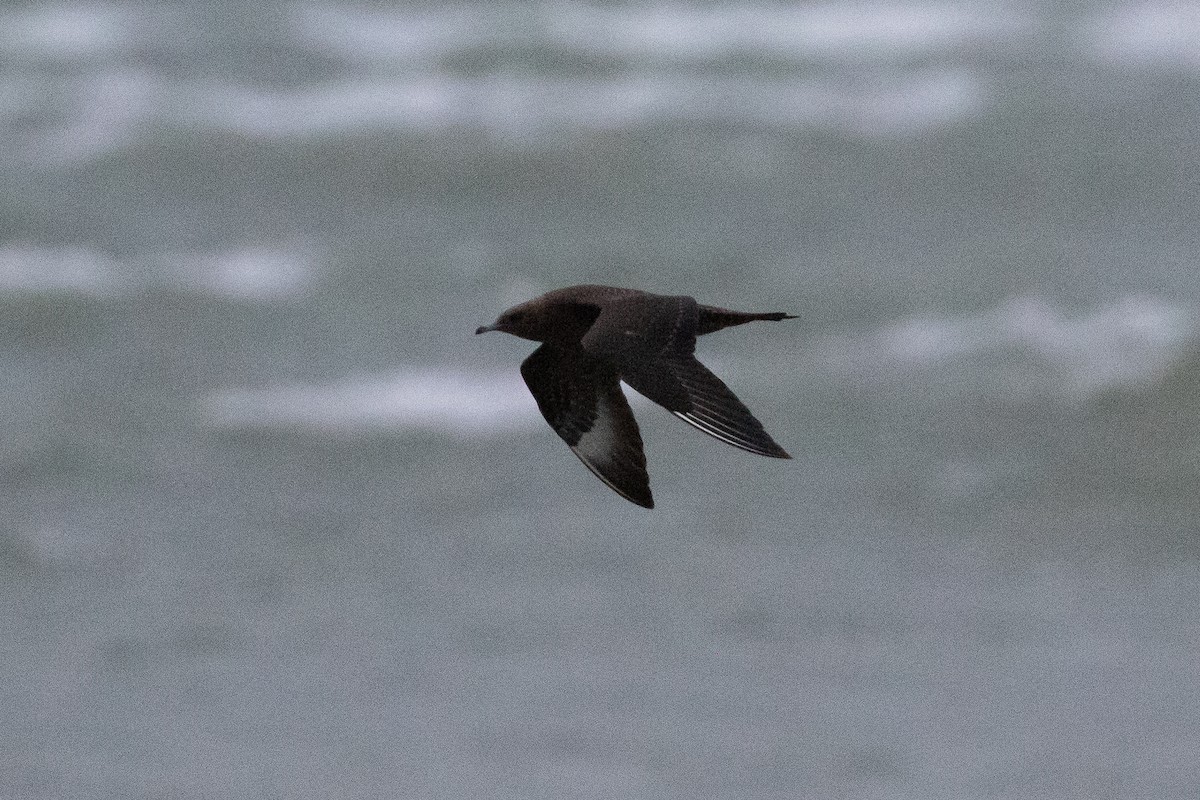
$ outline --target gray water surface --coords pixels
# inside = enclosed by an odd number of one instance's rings
[[[1200,787],[1199,311],[1200,307],[1200,17],[1185,3],[729,3],[183,4],[0,4],[0,608],[0,798],[1184,798]],[[800,319],[728,330],[700,341],[700,353],[796,458],[783,463],[732,450],[635,398],[658,509],[630,506],[589,475],[542,421],[517,372],[530,343],[470,334],[512,303],[576,282],[630,286]]]

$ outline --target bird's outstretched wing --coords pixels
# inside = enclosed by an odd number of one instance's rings
[[[521,364],[521,373],[545,419],[590,471],[616,492],[639,506],[654,508],[640,432],[613,368],[579,348],[543,344]]]
[[[693,356],[682,354],[672,358],[662,358],[652,368],[656,375],[661,371],[671,374],[687,394],[688,402],[686,407],[667,407],[675,415],[702,431],[731,445],[758,455],[787,459],[791,456],[767,434],[762,425],[726,385]],[[641,380],[636,374],[623,377],[631,386],[657,402],[656,398],[640,388]],[[655,376],[649,383],[655,387],[663,381]]]
[[[741,449],[764,456],[779,458],[791,458],[765,431],[762,425],[726,385],[694,357],[699,312],[695,300],[689,297],[668,297],[640,294],[607,303],[580,343],[584,350],[614,364],[621,379],[639,392],[705,433]]]

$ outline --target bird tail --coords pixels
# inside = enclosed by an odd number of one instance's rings
[[[743,324],[754,321],[778,321],[797,317],[783,312],[771,312],[761,313],[741,312],[720,308],[700,305],[698,311],[697,335],[703,335],[729,327]]]

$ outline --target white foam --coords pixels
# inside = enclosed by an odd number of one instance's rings
[[[710,6],[674,3],[611,7],[568,4],[559,7],[561,13],[550,20],[549,26],[561,39],[582,50],[595,50],[641,59],[710,59],[715,57],[750,56],[850,59],[911,57],[1009,35],[1020,27],[1017,15],[985,12],[950,3],[872,3],[805,5],[750,4]]]
[[[793,83],[790,88],[746,111],[746,117],[758,115],[763,122],[783,126],[806,126],[848,131],[868,135],[898,135],[915,133],[943,126],[971,116],[983,105],[988,93],[971,72],[961,70],[912,72],[890,77],[865,77],[852,81],[816,80],[805,83]],[[731,101],[738,94],[731,93]]]
[[[46,4],[0,12],[0,54],[32,62],[33,67],[0,78],[0,130],[16,152],[42,164],[73,164],[127,148],[161,127],[272,140],[383,131],[476,130],[502,141],[541,142],[595,130],[628,130],[665,123],[747,125],[773,130],[812,127],[870,135],[911,135],[977,116],[993,96],[978,53],[1036,45],[1038,33],[1059,25],[1028,9],[957,2],[873,2],[806,5],[748,2],[707,6],[677,2],[646,2],[613,6],[566,2],[522,9],[473,1],[419,8],[307,3],[290,5],[291,45],[347,62],[339,77],[287,87],[209,79],[183,79],[128,64],[129,54],[189,28],[178,20],[160,20],[135,6]],[[1160,0],[1119,6],[1102,15],[1074,15],[1064,24],[1086,52],[1111,61],[1200,65],[1200,5]],[[607,68],[569,73],[497,67],[481,73],[446,68],[456,56],[511,49],[520,64],[531,47],[586,66],[599,59]],[[789,71],[738,68],[759,58],[797,62]],[[84,70],[38,69],[38,60],[88,60]]]
[[[842,129],[865,133],[905,133],[939,126],[974,113],[986,95],[980,85],[965,71],[921,71],[888,78],[792,80],[750,77],[719,78],[644,73],[622,77],[593,78],[498,75],[470,79],[422,75],[388,80],[348,80],[290,91],[263,90],[229,85],[212,87],[197,93],[189,112],[192,124],[212,126],[252,138],[277,139],[376,130],[437,130],[456,127],[480,130],[505,140],[550,137],[581,130],[623,130],[665,121],[746,122],[770,128],[804,126]]]
[[[798,15],[789,31],[808,48],[832,56],[848,54],[896,57],[908,57],[955,48],[972,47],[1027,32],[1030,24],[1017,9],[1000,4],[987,7],[976,4],[921,2],[914,3],[873,2],[869,3],[832,3],[797,9]]]
[[[168,48],[189,29],[187,22],[126,5],[44,5],[0,13],[0,54],[27,62],[26,70],[0,77],[0,131],[14,152],[42,165],[73,165],[133,146],[159,128],[230,133],[265,140],[378,131],[480,130],[506,141],[561,137],[588,130],[623,130],[665,122],[736,123],[774,127],[818,126],[865,133],[907,133],[941,126],[976,113],[988,94],[972,65],[942,58],[935,66],[912,67],[914,57],[939,58],[952,49],[1011,38],[1031,26],[1020,17],[941,3],[881,3],[800,7],[750,3],[708,8],[679,3],[655,3],[609,8],[573,3],[547,4],[531,12],[481,3],[387,9],[302,2],[291,7],[292,45],[347,62],[339,77],[288,87],[215,79],[183,79],[136,64],[139,47]],[[518,69],[469,74],[446,67],[447,59],[487,49],[524,51],[532,47],[584,62],[615,59],[621,68],[567,74]],[[803,74],[785,75],[711,67],[743,56],[794,59],[806,65]],[[38,62],[81,61],[70,70]]]
[[[768,3],[701,5],[678,2],[653,2],[606,6],[587,3],[566,2],[541,5],[532,12],[512,13],[486,3],[459,3],[418,10],[408,8],[370,9],[323,4],[296,5],[293,28],[322,52],[354,62],[392,63],[406,68],[434,64],[455,51],[529,44],[556,49],[581,57],[598,55],[644,62],[692,62],[736,56],[854,59],[907,58],[1009,37],[1028,28],[1028,22],[1014,8],[987,8],[947,2],[881,2],[792,5]]]
[[[0,294],[77,294],[95,296],[107,296],[119,290],[122,284],[117,262],[89,248],[78,246],[38,246],[27,243],[12,243],[0,247]]]
[[[1179,2],[1138,2],[1115,7],[1093,18],[1083,26],[1085,44],[1103,60],[1126,64],[1161,65],[1177,64],[1193,68],[1200,67],[1200,5],[1190,0]]]
[[[305,40],[325,55],[339,57],[350,62],[397,63],[403,65],[434,64],[449,53],[515,37],[518,31],[502,26],[494,5],[443,4],[423,9],[396,7],[385,9],[322,4],[298,4],[293,7],[292,28],[298,38]]]
[[[26,7],[0,10],[0,53],[38,59],[76,59],[106,56],[126,45],[133,20],[130,10],[114,4],[96,3],[43,3]]]
[[[53,109],[54,113],[46,116],[48,122],[31,128],[14,139],[24,145],[20,148],[28,158],[40,164],[71,164],[92,159],[131,145],[146,133],[148,123],[161,118],[166,97],[170,97],[170,87],[160,79],[141,72],[119,71],[102,71],[66,80],[51,79],[29,82],[27,88],[38,95],[42,110]]]
[[[480,94],[465,80],[421,74],[407,79],[381,80],[370,78],[345,80],[283,91],[229,84],[193,87],[191,99],[182,121],[191,126],[228,130],[251,138],[274,139],[380,129],[434,129],[468,122],[475,114],[470,103]]]
[[[321,385],[300,385],[259,388],[226,388],[201,400],[201,412],[214,426],[227,429],[296,429],[346,433],[386,430],[427,430],[462,436],[501,435],[515,428],[532,428],[542,423],[537,408],[515,369],[500,371],[410,369],[388,377],[368,377]]]
[[[269,302],[296,296],[307,290],[314,272],[310,258],[301,252],[265,246],[252,246],[224,251],[151,254],[122,261],[82,245],[40,246],[21,241],[0,246],[0,294],[19,295],[44,294],[77,294],[98,297],[132,294],[155,287],[258,302]]]
[[[296,5],[294,28],[317,50],[378,71],[366,76],[280,94],[233,86],[214,93],[202,106],[245,135],[275,137],[369,128],[477,128],[504,138],[526,138],[589,129],[623,129],[666,121],[751,123],[772,126],[819,126],[866,133],[906,133],[934,128],[976,113],[987,94],[970,67],[955,63],[932,68],[900,69],[893,62],[1027,35],[1034,23],[1011,9],[985,9],[954,3],[868,3],[801,6],[755,3],[709,6],[656,2],[608,7],[569,2],[542,5],[533,13],[515,13],[482,3],[457,3],[430,9],[366,9],[324,4]],[[455,53],[484,48],[518,48],[530,46],[553,50],[584,61],[598,57],[625,61],[624,71],[563,77],[524,71],[467,76],[444,72],[443,62]],[[832,62],[834,68],[793,76],[705,71],[710,63],[744,56]]]
[[[154,262],[161,266],[161,281],[168,286],[230,298],[257,301],[273,301],[300,295],[306,290],[312,278],[313,270],[309,259],[294,252],[262,246],[244,248],[214,253],[176,253],[155,258]]]
[[[1083,398],[1113,388],[1151,385],[1163,378],[1197,338],[1196,316],[1186,309],[1152,297],[1133,296],[1089,309],[1066,312],[1039,298],[1015,298],[990,311],[976,315],[948,316],[916,316],[897,321],[863,336],[828,339],[817,347],[827,362],[843,373],[865,376],[893,373],[900,369],[969,368],[974,360],[983,371],[1000,373],[998,382],[1015,391]],[[1011,380],[1004,381],[1006,369]]]

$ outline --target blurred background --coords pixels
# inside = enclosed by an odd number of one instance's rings
[[[0,798],[1163,798],[1193,796],[1200,779],[1200,346],[1200,11],[1183,0],[764,2],[147,3],[2,3],[0,11]],[[737,328],[700,341],[700,352],[796,459],[778,463],[727,448],[636,397],[658,509],[636,509],[592,478],[543,422],[516,371],[531,343],[471,333],[513,303],[577,282],[637,287],[745,310],[794,312],[795,322]]]

